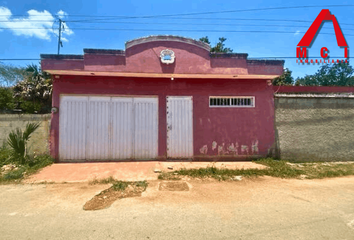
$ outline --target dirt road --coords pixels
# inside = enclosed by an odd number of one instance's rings
[[[174,192],[158,190],[159,181],[149,182],[149,187],[142,197],[122,199],[117,201],[109,208],[98,211],[83,211],[83,204],[109,185],[90,185],[83,183],[36,185],[0,185],[0,239],[7,239],[194,239],[340,239],[354,239],[354,177],[319,180],[289,180],[263,177],[255,179],[245,179],[241,181],[229,182],[205,181],[192,180],[187,181],[191,191]]]

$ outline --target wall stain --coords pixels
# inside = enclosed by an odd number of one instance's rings
[[[200,153],[203,154],[207,154],[208,150],[208,147],[209,146],[205,145],[201,148],[200,149]]]
[[[213,153],[214,151],[214,154],[221,155],[230,155],[235,156],[239,155],[240,152],[242,154],[240,155],[258,154],[259,152],[258,146],[259,142],[257,139],[253,141],[252,142],[251,146],[245,145],[241,145],[240,146],[238,142],[232,143],[224,143],[219,144],[215,141],[212,142],[211,147]],[[208,144],[204,145],[199,149],[200,153],[206,155],[208,152]],[[216,151],[218,152],[216,154],[215,150]]]

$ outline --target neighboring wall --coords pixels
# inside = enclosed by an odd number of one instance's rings
[[[315,160],[326,161],[337,161],[354,160],[354,95],[345,93],[333,94],[315,93],[317,94],[301,93],[293,93],[282,91],[284,92],[275,94],[275,120],[276,136],[278,145],[278,149],[281,159],[297,161],[311,161]]]
[[[10,132],[18,127],[23,130],[28,122],[41,122],[40,126],[33,134],[30,139],[29,144],[30,151],[38,153],[48,153],[49,151],[48,145],[50,122],[51,116],[50,114],[40,115],[28,114],[24,115],[12,114],[0,114],[0,142],[1,146],[8,136]]]

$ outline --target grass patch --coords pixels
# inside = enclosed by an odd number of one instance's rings
[[[287,178],[296,178],[300,176],[301,175],[306,175],[306,174],[303,169],[296,168],[288,164],[288,162],[283,160],[275,160],[267,158],[268,159],[262,159],[254,162],[256,163],[264,165],[268,167],[268,169],[264,169],[265,175],[274,177]]]
[[[213,166],[205,168],[193,169],[182,169],[171,172],[164,172],[159,175],[157,179],[164,180],[179,180],[181,176],[188,176],[194,178],[213,178],[219,180],[228,180],[232,179],[236,176],[250,177],[269,176],[283,178],[297,178],[304,177],[310,179],[315,179],[345,176],[354,175],[354,163],[345,163],[341,164],[335,163],[326,163],[320,162],[312,163],[292,164],[286,161],[268,158],[255,161],[255,163],[267,166],[267,169],[220,169]]]
[[[112,184],[112,189],[116,191],[124,191],[129,185],[133,187],[134,189],[137,188],[143,188],[144,190],[145,191],[148,185],[147,181],[121,181],[114,179],[111,175],[110,177],[102,179],[95,179],[89,182],[89,184],[93,185],[98,184]]]
[[[102,179],[95,179],[89,182],[90,185],[103,184],[108,184],[112,183],[112,184],[116,182],[118,180],[115,180],[111,175],[110,177]]]
[[[318,179],[336,177],[347,176],[354,175],[354,163],[346,163],[342,164],[334,163],[322,163],[308,164],[304,163],[306,164],[297,164],[296,168],[300,168],[300,167],[307,173],[305,173],[308,179]]]
[[[158,179],[163,180],[180,180],[181,178],[177,176],[176,175],[178,174],[163,172],[158,175]]]
[[[21,182],[24,178],[37,172],[41,169],[47,166],[52,164],[55,160],[49,155],[45,154],[31,157],[25,164],[21,165],[16,161],[11,160],[10,153],[6,147],[1,149],[0,150],[0,165],[1,167],[8,164],[12,164],[16,166],[16,168],[5,173],[1,173],[0,178],[0,184],[17,183]],[[6,157],[6,153],[8,154]]]
[[[133,182],[123,181],[117,181],[112,185],[112,189],[116,191],[124,191],[129,185],[133,187],[134,189],[137,188],[143,188],[143,191],[145,191],[148,185],[147,181],[137,181]]]

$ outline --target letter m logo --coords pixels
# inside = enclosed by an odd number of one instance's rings
[[[323,9],[319,14],[315,20],[305,34],[297,46],[308,47],[310,47],[311,44],[321,25],[323,21],[332,21],[333,23],[334,28],[338,46],[341,47],[348,47],[347,43],[345,39],[338,23],[335,16],[331,14],[329,10],[327,9]]]

